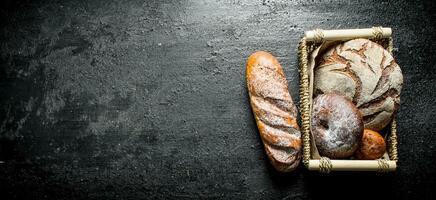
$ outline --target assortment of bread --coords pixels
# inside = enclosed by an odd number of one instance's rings
[[[311,108],[310,127],[316,150],[320,155],[333,159],[347,159],[372,160],[382,158],[386,151],[386,142],[381,131],[387,126],[394,116],[398,109],[403,81],[403,76],[400,68],[390,53],[378,44],[366,39],[354,39],[336,45],[324,51],[320,58],[316,60],[313,72],[313,91]],[[275,57],[268,53],[260,51],[252,54],[247,60],[246,71],[246,77],[249,96],[252,109],[265,150],[271,163],[278,171],[287,172],[296,168],[300,160],[302,147],[300,131],[297,122],[297,110],[289,93],[285,76],[281,66]]]
[[[355,159],[370,160],[382,158],[386,150],[386,145],[383,137],[375,131],[380,131],[386,127],[392,119],[398,109],[400,100],[400,94],[403,82],[403,76],[400,68],[390,53],[381,46],[376,43],[366,39],[354,39],[339,44],[328,49],[321,56],[314,69],[314,100],[312,108],[312,132],[316,146],[321,156],[325,156],[331,158],[341,158],[354,157]],[[337,128],[337,131],[331,131],[330,122],[328,127],[330,131],[320,131],[324,127],[316,121],[326,115],[319,111],[320,109],[328,110],[329,116],[326,120],[329,122],[333,121],[336,127],[344,126],[345,121],[350,124],[356,123],[356,118],[348,119],[343,118],[335,111],[339,110],[352,112],[356,115],[360,115],[363,117],[357,120],[364,124],[365,132],[362,127],[356,134],[356,130],[349,126],[343,129]],[[322,105],[319,102],[318,98],[329,99],[325,97],[333,94],[338,95],[349,100],[348,107],[344,104],[344,99],[338,98]],[[325,138],[338,138],[334,141],[331,141],[329,151],[325,151],[326,143]],[[356,148],[350,152],[342,149],[350,149],[350,145],[356,145]],[[359,133],[358,140],[350,140],[349,138]],[[330,153],[335,151],[343,152],[341,155]],[[348,138],[342,137],[337,137],[337,135],[347,135]],[[335,142],[339,145],[331,145]],[[352,107],[356,109],[349,109]]]

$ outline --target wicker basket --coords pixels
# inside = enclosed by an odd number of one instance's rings
[[[390,28],[374,27],[367,29],[326,30],[318,29],[306,32],[304,37],[300,41],[298,50],[299,54],[300,80],[300,109],[302,124],[303,146],[303,162],[308,169],[328,173],[331,171],[370,171],[387,172],[396,170],[398,158],[397,153],[397,141],[396,124],[395,117],[390,124],[390,129],[386,135],[388,150],[382,158],[377,160],[335,160],[320,156],[312,139],[310,129],[313,82],[313,60],[312,53],[320,46],[329,42],[342,41],[358,38],[364,38],[369,39],[383,46],[392,54],[393,44],[391,34],[392,32]]]

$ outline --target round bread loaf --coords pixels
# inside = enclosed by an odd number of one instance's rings
[[[386,144],[384,138],[378,133],[374,131],[367,129],[365,129],[363,135],[359,148],[357,149],[355,153],[355,157],[358,159],[367,160],[371,160],[378,159],[382,157],[386,150]]]
[[[330,158],[345,158],[353,155],[359,144],[363,133],[363,122],[361,114],[353,103],[344,96],[333,93],[329,93],[320,95],[314,99],[313,106],[311,126],[315,143],[320,155],[329,157]]]
[[[365,128],[376,130],[381,130],[389,123],[399,106],[400,98],[400,94],[403,82],[403,76],[401,70],[390,53],[381,46],[367,39],[354,39],[338,45],[327,51],[321,58],[314,72],[314,96],[319,94],[332,92],[334,91],[347,97],[352,100],[361,112],[364,120]]]

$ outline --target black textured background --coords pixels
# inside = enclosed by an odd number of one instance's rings
[[[0,64],[0,199],[132,199],[155,198],[307,199],[354,197],[410,199],[434,199],[435,171],[436,90],[435,59],[435,4],[431,2],[411,1],[261,1],[239,0],[193,1],[119,1],[115,0],[63,1],[9,1],[1,1]],[[399,167],[397,172],[385,175],[370,173],[336,173],[325,175],[307,171],[302,167],[290,175],[276,173],[269,164],[263,150],[249,105],[245,83],[245,59],[255,50],[265,50],[275,54],[284,67],[294,101],[298,103],[297,44],[304,31],[316,28],[332,29],[372,27],[374,25],[393,27],[394,33],[395,55],[406,77],[399,116]],[[353,194],[344,196],[347,191]]]

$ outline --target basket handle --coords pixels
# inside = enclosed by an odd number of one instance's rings
[[[369,171],[386,172],[395,171],[397,167],[396,161],[382,159],[374,160],[331,160],[327,158],[323,157],[318,160],[309,160],[308,169],[313,170],[319,171],[324,173],[328,173],[331,171]]]
[[[392,32],[391,28],[385,28],[381,27],[375,27],[364,29],[351,29],[331,30],[327,30],[317,29],[305,32],[305,37],[307,41],[312,41],[318,43],[329,40],[347,40],[355,38],[359,38],[378,39],[387,38],[391,37]]]

